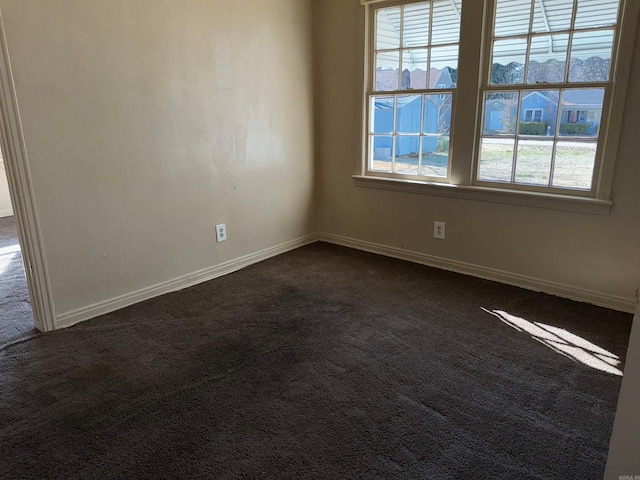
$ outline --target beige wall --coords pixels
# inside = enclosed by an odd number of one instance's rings
[[[9,195],[8,183],[5,170],[4,162],[0,158],[0,217],[11,216],[13,213],[10,196]]]
[[[638,306],[632,328],[626,360],[626,364],[611,441],[606,471],[605,480],[618,480],[622,476],[640,476],[640,456],[637,449],[640,444],[640,306]]]
[[[640,275],[640,189],[638,185],[640,166],[637,156],[640,148],[637,126],[640,122],[640,89],[629,88],[619,155],[613,189],[615,204],[609,217],[552,210],[355,187],[351,175],[355,173],[361,146],[361,110],[363,67],[363,9],[357,0],[321,0],[316,3],[317,27],[317,137],[320,167],[320,228],[325,232],[436,256],[562,284],[584,290],[633,299]],[[433,240],[433,220],[446,221],[446,241]],[[640,83],[640,50],[636,49],[631,85]]]
[[[314,205],[312,35],[312,0],[135,0],[0,0],[53,292],[57,315],[110,299],[296,239],[316,231]],[[215,244],[214,224],[227,223],[229,241]]]

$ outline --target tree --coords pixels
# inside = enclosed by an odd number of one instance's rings
[[[543,63],[532,61],[529,64],[527,78],[528,83],[558,83],[564,81],[565,71],[565,62],[562,62],[556,59],[550,59]]]
[[[505,107],[503,108],[501,118],[500,116],[500,121],[503,127],[503,133],[514,134],[516,130],[517,119],[518,101],[518,97],[515,95],[508,95],[502,101]]]
[[[524,76],[524,65],[516,62],[512,62],[506,65],[502,65],[495,62],[492,66],[491,84],[517,84],[522,83]]]
[[[594,56],[585,60],[579,59],[571,60],[569,80],[572,81],[593,82],[602,81],[607,81],[609,77],[611,59],[605,59]]]

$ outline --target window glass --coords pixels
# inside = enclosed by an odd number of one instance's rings
[[[531,38],[527,69],[527,84],[552,83],[557,83],[564,82],[565,77],[567,57],[569,38],[569,34],[560,34],[556,35],[544,35],[534,36]]]
[[[430,21],[430,15],[431,7],[430,3],[419,3],[405,6],[403,20],[403,47],[408,48],[412,47],[425,46],[429,45]]]
[[[372,81],[372,92],[369,97],[369,149],[368,168],[373,172],[445,178],[448,174],[450,155],[450,136],[454,99],[458,76],[458,57],[462,0],[431,0],[375,10],[374,69]]]
[[[612,166],[604,156],[614,149],[608,141],[607,122],[619,114],[606,109],[619,100],[612,78],[626,78],[627,66],[621,69],[614,61],[629,48],[629,38],[619,38],[619,19],[622,3],[625,11],[637,12],[634,0],[485,0],[484,9],[492,15],[484,16],[475,2],[465,2],[474,13],[465,25],[477,17],[475,28],[461,32],[462,0],[422,0],[405,3],[383,0],[368,3],[370,29],[367,84],[366,171],[380,176],[413,177],[425,181],[447,181],[450,169],[467,183],[489,187],[605,198],[610,192],[593,188],[604,179],[611,177]],[[464,91],[458,97],[459,65],[462,61],[471,78],[462,78]],[[466,43],[463,60],[459,55],[461,41]],[[479,50],[487,50],[486,55],[478,55]]]
[[[493,60],[491,72],[491,83],[496,85],[513,84],[518,84],[523,83],[527,50],[527,40],[523,38],[512,38],[493,41]]]
[[[614,34],[614,30],[599,30],[593,31],[576,33],[573,35],[569,73],[569,82],[591,82],[608,81],[609,75]]]
[[[400,22],[401,10],[400,6],[395,8],[389,8],[378,10],[376,16],[376,50],[381,50],[399,48],[400,44],[400,30],[395,26]]]
[[[496,10],[494,30],[494,36],[498,37],[505,36],[509,36],[527,34],[529,30],[531,10],[531,0],[497,0],[496,5]]]
[[[596,28],[615,25],[617,21],[618,10],[619,6],[619,0],[578,0],[578,6],[576,15],[575,26],[576,29]]]
[[[594,1],[588,0],[569,1],[547,0],[496,0],[489,84],[484,94],[482,138],[480,142],[480,155],[477,171],[477,180],[546,187],[580,189],[591,189],[605,96],[610,84],[615,28],[619,4],[617,0]],[[491,91],[493,85],[518,85],[519,92]],[[541,85],[553,84],[556,89],[539,89]],[[579,83],[590,83],[589,88],[579,88]],[[575,168],[576,179],[569,174],[570,168]]]
[[[483,138],[481,145],[479,168],[479,178],[482,180],[496,182],[510,182],[512,178],[515,144],[515,139],[511,139]]]

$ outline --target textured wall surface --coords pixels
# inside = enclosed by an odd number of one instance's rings
[[[315,231],[314,206],[312,36],[312,0],[245,0],[241,2],[186,0],[0,0],[14,77],[57,314],[88,306],[299,238]],[[214,225],[226,221],[229,241],[216,245]]]
[[[640,386],[640,306],[638,306],[634,320],[634,324],[630,336],[625,370],[619,397],[618,406],[611,439],[609,455],[605,477],[605,480],[618,480],[624,476],[640,476],[640,457],[639,453],[640,437]]]

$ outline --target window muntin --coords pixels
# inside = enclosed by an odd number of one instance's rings
[[[450,134],[457,76],[461,0],[430,0],[383,8],[374,9],[373,55],[374,61],[368,95],[369,128],[367,134],[367,172],[443,180],[447,178],[450,162]]]
[[[617,27],[618,0],[606,0],[596,5],[589,0],[496,0],[487,83],[483,88],[482,119],[482,134],[479,140],[479,157],[476,168],[477,183],[506,184],[551,189],[566,189],[592,191],[597,179],[596,153],[601,142],[601,117],[611,86],[612,53]],[[574,177],[569,182],[567,172],[574,168]]]

